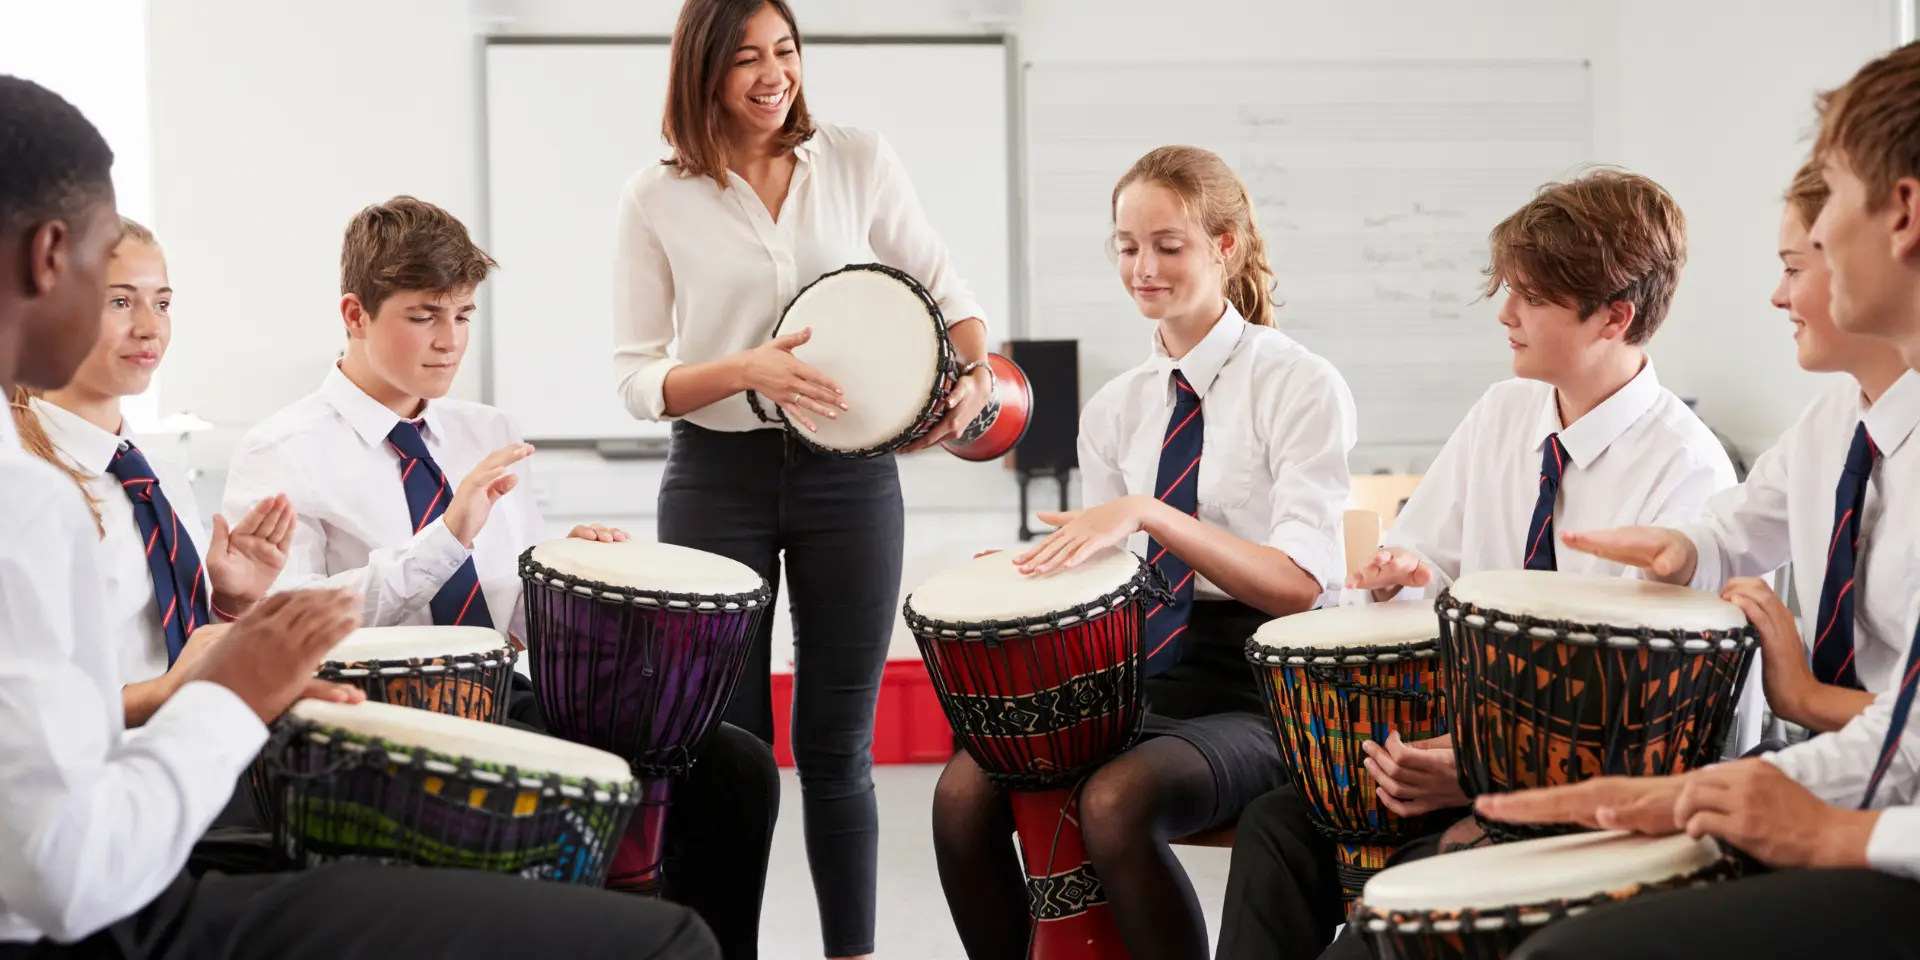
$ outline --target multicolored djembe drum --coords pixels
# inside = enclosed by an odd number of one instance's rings
[[[521,556],[532,680],[550,733],[625,757],[640,782],[641,804],[616,854],[608,888],[654,896],[663,888],[664,827],[676,778],[686,774],[720,720],[740,676],[754,632],[770,600],[770,586],[745,564],[701,551],[659,543],[609,543],[569,539],[534,546]]]
[[[905,601],[905,618],[916,638],[945,713],[973,760],[993,782],[1008,790],[1027,875],[1034,932],[1029,956],[1038,960],[1126,957],[1078,829],[1077,794],[1084,776],[1134,744],[1144,715],[1139,637],[1150,569],[1131,552],[1110,548],[1077,566],[1038,578],[1021,575],[1013,564],[1014,553],[995,553],[946,570],[920,585]]]
[[[604,751],[492,723],[371,701],[352,705],[309,700],[296,703],[275,725],[261,763],[276,850],[296,866],[344,859],[484,870],[568,883],[601,885],[636,802],[636,790],[625,760]]]
[[[1593,832],[1526,840],[1457,852],[1396,865],[1380,872],[1368,882],[1352,920],[1374,944],[1376,955],[1385,960],[1502,960],[1544,926],[1595,907],[1734,877],[1737,867],[1710,838],[1694,839],[1682,834],[1659,838],[1616,832]]]
[[[355,631],[330,653],[317,674],[322,679],[358,686],[373,700],[490,722],[503,721],[507,705],[507,693],[518,652],[499,632],[488,628],[453,626],[401,626],[366,628]]]
[[[1437,600],[1449,680],[1448,711],[1463,788],[1469,796],[1574,782],[1602,775],[1667,775],[1711,763],[1720,756],[1757,639],[1738,607],[1702,590],[1621,578],[1538,571],[1483,571],[1461,577]],[[1475,817],[1495,841],[1549,835],[1578,828],[1507,825]]]
[[[1335,843],[1337,875],[1349,903],[1401,843],[1445,828],[1447,817],[1401,818],[1378,801],[1374,782],[1365,769],[1364,741],[1383,743],[1394,730],[1407,742],[1429,739],[1446,733],[1436,618],[1430,603],[1402,602],[1315,610],[1270,621],[1247,643],[1247,655],[1262,683],[1291,783],[1308,802],[1315,827]]]

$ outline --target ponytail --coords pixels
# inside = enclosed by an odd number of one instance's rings
[[[97,535],[104,537],[104,524],[100,504],[87,487],[88,478],[59,454],[30,404],[35,395],[24,388],[16,388],[10,404],[13,417],[24,448],[30,453],[47,462],[68,476],[80,489],[87,502],[95,523]]]
[[[1231,235],[1235,240],[1233,252],[1226,262],[1223,295],[1247,322],[1267,327],[1276,327],[1277,284],[1259,228],[1251,196],[1240,179],[1216,153],[1193,146],[1164,146],[1147,153],[1126,172],[1114,188],[1109,216],[1117,209],[1117,200],[1126,187],[1140,181],[1158,183],[1174,192],[1210,238]]]
[[[1266,327],[1275,327],[1275,293],[1277,281],[1271,267],[1250,197],[1242,184],[1239,188],[1240,203],[1245,212],[1244,221],[1235,235],[1237,239],[1234,256],[1229,260],[1225,296],[1247,322]]]

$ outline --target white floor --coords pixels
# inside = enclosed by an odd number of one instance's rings
[[[930,802],[940,767],[921,765],[888,765],[875,768],[881,827],[877,945],[879,960],[965,960],[938,882],[931,841]],[[792,770],[782,770],[782,808],[773,851],[761,933],[762,960],[818,960],[823,956],[816,907],[801,834],[800,788]],[[1206,912],[1209,930],[1217,935],[1220,909],[1228,868],[1227,850],[1178,847]]]

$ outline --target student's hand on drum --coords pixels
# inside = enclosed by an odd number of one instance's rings
[[[1595,829],[1618,829],[1656,836],[1675,834],[1682,828],[1675,815],[1675,806],[1688,776],[1639,777],[1604,776],[1569,785],[1482,796],[1475,800],[1475,810],[1490,819],[1515,823],[1544,824],[1572,823]]]
[[[1721,598],[1739,606],[1759,635],[1762,658],[1763,693],[1775,714],[1791,720],[1802,716],[1801,705],[1805,698],[1819,682],[1811,671],[1807,652],[1792,614],[1770,585],[1758,578],[1736,578],[1727,582],[1721,592]]]
[[[1372,590],[1376,600],[1388,599],[1404,587],[1424,587],[1432,582],[1432,569],[1416,554],[1398,547],[1386,547],[1377,551],[1347,582],[1348,588]]]
[[[1365,767],[1376,783],[1376,794],[1383,805],[1396,814],[1405,817],[1417,816],[1434,810],[1465,806],[1469,802],[1459,787],[1456,761],[1450,738],[1410,742],[1402,741],[1397,731],[1391,731],[1384,745],[1368,740],[1361,745],[1366,754]]]
[[[518,442],[492,452],[461,480],[442,518],[448,529],[461,544],[471,549],[474,539],[485,524],[495,503],[518,484],[520,476],[512,471],[514,466],[534,453],[534,446]]]
[[[212,602],[222,617],[239,617],[265,595],[284,567],[296,525],[297,515],[289,499],[282,493],[259,501],[239,522],[230,527],[223,515],[215,514],[211,544],[204,560],[208,579],[212,587]]]
[[[579,539],[609,543],[626,542],[630,535],[621,529],[598,524],[584,524],[575,526],[569,533],[569,537]]]
[[[741,386],[777,404],[788,417],[809,431],[817,431],[817,425],[809,414],[836,419],[840,411],[850,409],[844,399],[844,391],[831,379],[817,369],[794,356],[792,350],[810,340],[811,332],[809,327],[775,339],[762,346],[739,353]]]
[[[1560,539],[1564,546],[1613,562],[1645,570],[1655,581],[1684,585],[1692,581],[1698,562],[1697,548],[1689,537],[1677,530],[1661,527],[1643,526],[1617,528],[1608,530],[1564,533]]]
[[[1075,511],[1038,513],[1039,521],[1059,527],[1039,544],[1014,559],[1021,574],[1042,575],[1064,567],[1074,567],[1103,548],[1121,544],[1142,528],[1146,509],[1158,501],[1139,495],[1131,495],[1094,507]]]
[[[923,437],[903,447],[900,452],[909,453],[928,448],[957,436],[978,417],[991,398],[990,374],[983,367],[974,374],[960,379],[953,390],[947,395],[947,413]]]
[[[1771,763],[1755,758],[1706,766],[1687,775],[1674,807],[1674,817],[1691,837],[1715,836],[1774,868],[1867,868],[1866,848],[1880,812],[1839,808],[1823,801]]]
[[[316,680],[314,676],[327,654],[361,624],[362,598],[344,590],[294,590],[269,596],[214,639],[196,660],[168,672],[180,671],[177,687],[198,679],[228,687],[265,723],[277,718],[295,699],[305,696],[347,702],[364,698],[359,691]]]

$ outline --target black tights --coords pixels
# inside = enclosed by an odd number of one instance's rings
[[[1217,800],[1214,774],[1203,753],[1182,739],[1165,735],[1143,742],[1087,777],[1079,797],[1083,840],[1125,945],[1133,960],[1206,960],[1209,954],[1205,922],[1193,887],[1169,845],[1171,840],[1206,828],[1214,814]],[[1014,831],[1012,812],[1004,792],[992,783],[964,751],[950,761],[937,786],[933,807],[934,842],[940,877],[960,937],[970,960],[1022,960],[1026,955],[1030,926],[1024,871],[1010,836]]]

